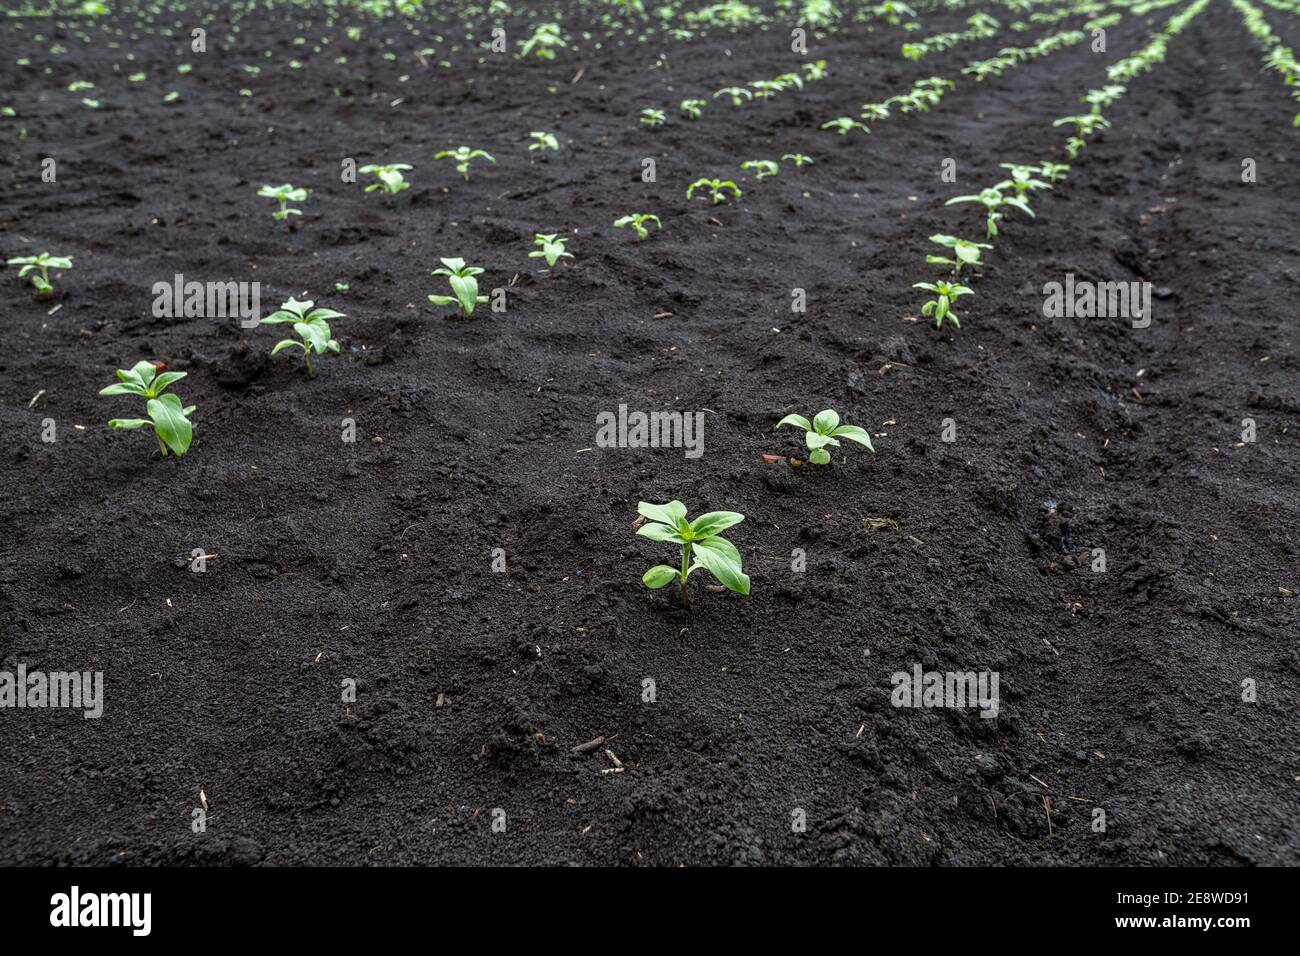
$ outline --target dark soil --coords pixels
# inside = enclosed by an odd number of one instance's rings
[[[103,719],[68,711],[0,710],[0,863],[1294,864],[1300,861],[1300,614],[1300,387],[1296,309],[1300,232],[1294,105],[1225,0],[1216,0],[1131,87],[1033,222],[1012,213],[952,332],[917,320],[930,233],[976,234],[980,214],[942,201],[1000,179],[999,163],[1063,159],[1058,118],[1178,8],[1124,18],[1101,55],[1080,44],[981,84],[963,78],[938,108],[841,139],[817,124],[1075,22],[964,45],[912,65],[897,54],[902,31],[851,23],[809,46],[830,77],[736,111],[715,100],[696,124],[679,118],[678,100],[798,68],[786,26],[566,50],[551,64],[447,50],[430,37],[460,15],[378,21],[190,2],[167,28],[119,11],[89,45],[42,17],[0,20],[0,102],[20,111],[0,126],[3,256],[47,250],[77,259],[45,303],[6,270],[0,377],[4,473],[0,669],[103,671]],[[267,356],[275,335],[222,319],[154,319],[152,284],[173,277],[262,282],[263,310],[302,292],[340,311],[341,353],[306,378],[297,360]],[[694,586],[689,613],[639,579],[672,551],[632,533],[639,499],[745,513],[732,533],[754,585],[750,598]],[[142,357],[190,373],[176,390],[197,407],[195,444],[185,458],[161,460],[148,434],[107,429],[131,404],[96,392]],[[1069,273],[1098,280],[1151,281],[1159,292],[1151,329],[1120,320],[1044,318],[1042,286]],[[1001,714],[892,708],[890,674],[925,669],[999,672]],[[595,448],[596,415],[619,408],[706,411],[705,451]],[[805,453],[779,417],[827,408],[873,431],[878,454],[850,445],[824,470],[761,459]],[[484,289],[507,286],[508,311],[459,319],[424,298],[447,287],[428,273],[447,255],[485,267]],[[338,180],[341,159],[412,163],[411,190],[386,200]],[[292,228],[274,222],[256,187],[289,182],[312,190]],[[570,231],[573,258],[548,271],[527,256],[534,232]],[[716,207],[683,198],[691,180],[736,177],[744,200]],[[807,152],[817,165],[756,184],[739,162]],[[464,183],[433,152],[465,143],[496,156]],[[642,244],[611,221],[640,210],[662,215],[664,229]],[[529,131],[555,131],[563,149],[530,163]],[[923,35],[960,28],[967,11],[922,14]],[[1284,40],[1300,46],[1300,22],[1264,8]],[[647,105],[669,112],[659,131],[636,124]],[[208,26],[209,53],[188,51],[193,24]],[[210,810],[206,834],[191,832],[201,790]],[[186,566],[196,547],[216,556],[202,575]],[[40,182],[45,156],[59,160],[57,184]],[[958,160],[957,185],[939,180],[944,157]],[[565,32],[601,28],[574,10]],[[1257,160],[1258,182],[1241,183],[1242,158]],[[1259,440],[1241,444],[1242,418],[1255,419]],[[807,290],[807,313],[791,313],[793,288]],[[536,18],[506,20],[514,43]],[[644,157],[657,160],[657,183],[641,182]],[[340,441],[342,419],[356,420],[356,444]]]

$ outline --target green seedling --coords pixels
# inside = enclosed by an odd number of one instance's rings
[[[639,124],[653,128],[661,126],[666,122],[666,115],[664,110],[653,108],[645,108],[640,111]]]
[[[1125,94],[1127,88],[1123,85],[1113,84],[1097,89],[1091,89],[1081,100],[1090,106],[1093,114],[1100,114],[1105,109],[1109,107]]]
[[[567,238],[559,237],[559,234],[535,234],[534,244],[541,247],[529,253],[529,258],[545,258],[548,266],[553,268],[560,258],[575,258],[572,254],[565,249]]]
[[[689,119],[695,120],[700,118],[704,109],[707,104],[707,100],[697,99],[686,99],[681,101],[679,108],[682,113]]]
[[[358,171],[363,174],[373,174],[378,181],[365,187],[365,192],[382,191],[387,194],[394,194],[410,188],[410,184],[404,180],[403,171],[414,168],[407,164],[376,165],[369,164],[361,167]]]
[[[981,250],[994,248],[991,244],[967,241],[950,235],[937,234],[929,237],[929,241],[951,250],[953,258],[935,255],[927,255],[926,260],[928,264],[942,264],[952,266],[955,275],[959,275],[962,266],[978,268],[984,265],[981,259]]]
[[[273,186],[265,185],[260,188],[257,194],[259,198],[268,198],[275,199],[279,204],[279,209],[271,214],[277,221],[285,221],[290,216],[301,216],[301,210],[289,206],[290,202],[303,202],[307,196],[307,190],[293,186],[289,184],[279,186]]]
[[[554,134],[542,131],[535,131],[528,134],[533,141],[528,147],[528,151],[559,151],[559,145],[558,141]]]
[[[1105,129],[1110,128],[1111,124],[1106,118],[1098,113],[1091,113],[1074,116],[1063,117],[1053,121],[1053,127],[1072,124],[1076,127],[1078,137],[1087,138],[1099,129]]]
[[[1070,164],[1062,164],[1045,161],[1039,166],[1039,172],[1046,177],[1049,182],[1055,183],[1066,178],[1070,168]]]
[[[636,233],[638,241],[645,240],[650,234],[644,224],[648,222],[653,221],[657,228],[661,230],[662,226],[659,216],[652,214],[628,214],[614,221],[613,226],[619,229],[630,225]]]
[[[189,417],[195,410],[196,406],[185,407],[175,394],[164,393],[167,387],[187,376],[185,372],[160,372],[154,362],[142,361],[128,370],[115,370],[119,381],[100,390],[99,394],[105,396],[129,394],[145,398],[147,419],[113,419],[108,422],[109,427],[116,429],[133,430],[148,426],[154,429],[162,456],[166,457],[169,449],[178,457],[184,455],[192,442],[192,427]]]
[[[889,103],[867,103],[862,106],[860,115],[863,120],[870,121],[887,119],[890,114],[890,107]]]
[[[953,307],[956,299],[963,295],[973,294],[972,290],[965,286],[940,280],[934,283],[914,283],[913,287],[924,289],[933,293],[936,297],[922,306],[922,314],[927,317],[933,315],[935,319],[935,328],[940,329],[945,318],[958,328],[962,327]]]
[[[1004,163],[999,166],[1006,169],[1010,172],[1011,178],[997,183],[994,188],[1000,190],[1011,188],[1017,197],[1024,199],[1032,191],[1053,188],[1050,184],[1034,177],[1039,171],[1037,167]]]
[[[858,129],[866,133],[870,133],[870,129],[862,123],[847,117],[840,117],[821,124],[820,129],[833,129],[838,135],[842,136],[846,135],[854,129]]]
[[[796,414],[786,415],[774,428],[790,425],[797,426],[805,431],[806,446],[810,452],[809,460],[814,464],[825,465],[830,463],[831,457],[826,448],[840,446],[840,439],[850,440],[864,446],[871,452],[875,452],[869,433],[857,426],[841,425],[838,413],[830,408],[816,414],[811,423],[805,418]]]
[[[467,266],[462,258],[441,258],[444,267],[433,271],[433,275],[447,276],[454,295],[450,296],[428,294],[429,301],[435,305],[442,306],[456,302],[463,315],[467,317],[472,314],[476,305],[488,302],[488,296],[478,295],[478,283],[475,277],[485,271],[480,268]]]
[[[731,191],[733,200],[739,200],[743,194],[733,181],[727,180],[701,178],[690,185],[686,192],[686,199],[691,199],[695,189],[703,186],[709,189],[712,204],[719,204],[727,200],[727,190]]]
[[[270,325],[290,323],[300,339],[283,339],[273,347],[271,354],[275,355],[286,349],[296,347],[303,350],[306,372],[314,378],[315,372],[311,358],[313,354],[320,355],[339,352],[339,343],[331,337],[331,330],[327,320],[345,317],[342,313],[326,308],[314,308],[313,300],[299,301],[292,297],[287,302],[283,303],[277,311],[261,319],[259,324]]]
[[[776,94],[784,89],[784,85],[774,80],[762,80],[750,82],[756,97],[763,100],[774,98]]]
[[[714,98],[724,95],[730,97],[733,107],[740,107],[753,98],[753,93],[747,88],[731,86],[716,91],[713,95]]]
[[[752,160],[741,163],[741,168],[745,170],[753,170],[758,181],[777,175],[779,169],[779,165],[776,161],[768,160]]]
[[[1064,148],[1069,158],[1073,159],[1077,159],[1079,153],[1086,145],[1086,141],[1076,136],[1067,138]]]
[[[475,159],[483,159],[495,165],[496,161],[486,150],[474,149],[462,145],[454,150],[442,150],[434,155],[435,162],[449,157],[456,163],[455,168],[467,182],[470,178],[469,170],[471,162]]]
[[[520,57],[526,57],[534,53],[537,59],[555,60],[557,49],[565,48],[567,43],[562,36],[559,25],[554,23],[543,23],[538,26],[532,36],[521,44]]]
[[[47,252],[42,252],[36,256],[11,258],[7,260],[7,265],[20,267],[18,277],[22,278],[31,275],[31,283],[36,290],[39,297],[48,298],[53,294],[53,288],[48,275],[50,269],[70,270],[73,266],[73,257],[52,256]]]
[[[1002,195],[1000,187],[995,186],[981,190],[980,194],[955,197],[947,201],[945,206],[969,202],[982,204],[986,209],[986,239],[998,235],[998,222],[1003,218],[1002,207],[1009,206],[1021,210],[1031,217],[1036,217],[1027,202],[1020,196],[1010,197]]]
[[[678,544],[681,548],[680,570],[666,565],[655,565],[642,576],[643,584],[652,589],[660,589],[675,580],[679,583],[682,608],[689,608],[688,578],[696,569],[703,568],[728,589],[743,595],[750,594],[750,579],[743,573],[740,553],[732,543],[719,536],[722,531],[744,520],[744,515],[733,512],[708,512],[690,522],[686,521],[687,509],[680,501],[673,500],[661,506],[646,502],[638,502],[638,513],[648,520],[637,529],[636,534],[657,541]]]
[[[793,153],[791,154],[783,154],[781,158],[785,160],[790,160],[798,169],[816,163],[811,157],[801,153]]]
[[[778,90],[783,91],[791,87],[802,90],[804,86],[804,79],[798,72],[792,72],[779,75],[772,80]]]
[[[808,80],[815,81],[825,78],[827,74],[825,59],[803,64],[802,67]]]

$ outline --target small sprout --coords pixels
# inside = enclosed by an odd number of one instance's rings
[[[534,131],[529,133],[529,137],[534,141],[527,147],[530,152],[537,151],[544,151],[548,150],[555,151],[559,151],[559,144],[557,139],[554,134],[542,131]]]
[[[752,160],[741,163],[741,168],[747,170],[752,170],[756,173],[756,177],[758,181],[777,175],[779,169],[779,165],[776,161],[768,160]]]
[[[666,121],[665,111],[661,109],[649,108],[645,108],[640,111],[640,115],[639,124],[649,127],[654,128],[664,125]]]
[[[1073,159],[1077,159],[1079,153],[1086,145],[1086,141],[1076,136],[1069,137],[1065,144],[1065,150],[1069,158]]]
[[[256,194],[261,198],[270,198],[276,200],[279,204],[279,210],[272,213],[273,218],[280,221],[285,221],[290,216],[302,214],[299,209],[288,207],[290,202],[303,202],[307,196],[307,190],[287,184],[279,186],[263,185]]]
[[[303,349],[306,370],[309,376],[314,376],[315,372],[311,359],[312,354],[323,355],[328,352],[339,353],[339,343],[331,337],[331,330],[327,320],[346,317],[341,313],[325,308],[313,308],[314,301],[299,301],[291,297],[287,302],[283,303],[277,311],[261,319],[260,324],[267,325],[291,323],[295,332],[300,336],[301,340],[285,339],[277,343],[270,354],[274,355],[287,348],[296,347]]]
[[[890,105],[887,103],[869,103],[863,105],[861,109],[861,118],[868,121],[881,120],[887,119],[890,114]]]
[[[699,119],[703,110],[707,105],[707,101],[700,99],[686,99],[681,101],[679,109],[689,119]]]
[[[708,512],[690,522],[686,521],[687,509],[680,501],[673,500],[661,506],[642,501],[638,503],[638,513],[649,520],[636,530],[636,534],[657,541],[681,545],[680,569],[658,564],[643,574],[643,584],[652,589],[660,589],[675,580],[679,582],[682,608],[689,608],[688,576],[695,570],[701,568],[713,575],[727,589],[743,595],[750,594],[750,579],[743,573],[741,557],[734,544],[719,536],[722,531],[744,520],[744,515],[733,512]]]
[[[1053,121],[1053,127],[1071,124],[1075,125],[1079,137],[1084,138],[1090,136],[1099,129],[1105,129],[1110,128],[1111,124],[1105,117],[1097,113],[1090,113],[1075,116],[1063,117]]]
[[[532,36],[521,44],[520,57],[526,57],[535,52],[536,58],[549,60],[556,59],[556,49],[565,48],[567,43],[561,34],[559,25],[554,23],[543,23],[538,26]]]
[[[802,67],[809,81],[816,81],[825,78],[827,74],[825,59],[803,64]]]
[[[486,151],[479,149],[472,149],[463,145],[453,150],[442,150],[434,155],[435,161],[450,157],[456,164],[456,169],[467,182],[470,178],[469,169],[472,161],[477,158],[484,159],[491,163],[495,164],[496,160]]]
[[[7,265],[20,267],[18,275],[20,279],[31,273],[31,283],[36,290],[39,297],[46,298],[53,294],[53,289],[48,273],[50,269],[67,270],[73,268],[73,257],[52,256],[47,252],[42,252],[36,256],[11,258],[7,260]]]
[[[447,276],[455,296],[433,295],[428,296],[429,301],[435,305],[442,306],[456,302],[463,315],[470,316],[477,304],[487,303],[489,297],[478,294],[478,283],[475,277],[485,271],[480,268],[467,266],[462,258],[440,258],[444,267],[433,271],[433,275]]]
[[[99,391],[102,396],[129,394],[145,398],[147,419],[112,419],[107,424],[114,429],[133,430],[148,426],[154,429],[162,456],[166,457],[169,449],[178,457],[184,455],[192,442],[192,426],[188,418],[195,410],[196,406],[185,407],[176,395],[164,392],[167,387],[187,376],[185,372],[159,372],[156,363],[142,360],[129,370],[115,370],[119,381]]]
[[[815,161],[810,157],[801,153],[792,153],[790,154],[783,154],[781,158],[793,162],[797,169],[809,165],[813,165]]]
[[[334,289],[336,292],[341,294],[350,291],[350,284],[340,281],[336,281],[334,284]]]
[[[760,99],[770,99],[785,88],[783,83],[773,80],[762,80],[758,81],[754,81],[750,84],[756,92],[755,95]]]
[[[689,186],[686,193],[686,199],[691,199],[695,189],[702,186],[709,189],[712,202],[715,206],[727,200],[726,190],[731,190],[733,199],[738,200],[743,194],[733,181],[716,179],[700,178]]]
[[[753,98],[753,93],[747,88],[731,86],[716,91],[713,95],[714,98],[724,95],[730,97],[733,107],[740,107]]]
[[[945,205],[970,202],[983,204],[986,209],[986,237],[991,238],[998,235],[997,223],[1003,218],[1002,207],[1009,206],[1021,210],[1031,217],[1035,217],[1026,200],[1020,196],[1012,197],[1003,196],[1000,185],[981,190],[980,194],[955,197],[947,201]]]
[[[942,264],[952,266],[955,275],[959,274],[962,266],[981,267],[985,264],[981,260],[981,249],[993,249],[991,244],[967,241],[950,235],[938,234],[928,237],[930,241],[953,251],[954,259],[936,255],[927,255],[926,260],[928,264]]]
[[[782,91],[792,86],[798,89],[802,90],[804,86],[804,79],[799,73],[795,72],[782,74],[771,81]]]
[[[1031,191],[1052,188],[1050,184],[1034,178],[1039,171],[1037,167],[1024,165],[1002,163],[1000,167],[1009,170],[1012,179],[1000,181],[994,188],[1001,190],[1010,188],[1014,190],[1017,197],[1025,198]]]
[[[1049,182],[1055,183],[1066,178],[1070,168],[1070,164],[1062,164],[1044,161],[1039,168],[1039,172],[1048,179]]]
[[[410,188],[410,184],[404,180],[403,171],[414,168],[407,164],[376,165],[369,164],[361,167],[357,170],[363,174],[373,174],[378,181],[365,187],[365,192],[383,191],[388,194],[394,194]]]
[[[934,283],[914,283],[913,288],[921,288],[934,293],[935,299],[925,303],[922,308],[922,314],[927,317],[934,315],[936,328],[941,328],[945,318],[958,328],[962,325],[952,307],[956,299],[962,295],[973,294],[972,290],[964,286],[940,280]]]
[[[662,226],[659,216],[652,214],[628,214],[614,221],[614,228],[622,228],[630,225],[636,233],[638,241],[645,240],[650,234],[644,223],[651,221],[661,230]]]
[[[572,254],[565,249],[567,238],[560,238],[558,234],[536,234],[534,244],[541,248],[529,253],[529,258],[545,258],[548,266],[553,268],[560,258],[573,258]]]
[[[810,461],[815,464],[825,465],[830,463],[831,457],[826,447],[840,445],[839,439],[846,439],[865,446],[871,452],[876,452],[867,431],[857,426],[841,425],[838,413],[831,409],[826,409],[816,414],[811,424],[806,418],[795,414],[785,416],[775,427],[779,428],[786,425],[794,425],[804,430],[806,434],[806,445],[810,452]]]
[[[859,129],[866,133],[870,133],[870,129],[863,124],[848,117],[840,117],[821,124],[820,129],[832,129],[836,131],[838,135],[844,136],[854,129]]]

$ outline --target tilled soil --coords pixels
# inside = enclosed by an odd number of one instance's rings
[[[30,864],[301,863],[1272,864],[1300,862],[1297,605],[1300,600],[1300,391],[1294,299],[1300,264],[1294,106],[1227,2],[1215,0],[1112,109],[1064,183],[1035,197],[1035,221],[1011,213],[954,331],[918,319],[929,234],[977,234],[980,214],[942,201],[1001,179],[998,163],[1064,159],[1056,119],[1179,8],[1125,16],[1100,54],[1081,43],[982,83],[963,77],[937,108],[841,138],[816,126],[1013,43],[1023,45],[1076,21],[962,45],[912,65],[898,55],[901,30],[850,23],[793,55],[785,26],[562,52],[552,64],[462,52],[440,67],[401,21],[314,17],[302,8],[246,15],[228,46],[224,5],[195,4],[124,51],[30,19],[0,21],[0,86],[20,117],[3,121],[3,255],[75,255],[52,303],[6,276],[0,376],[5,472],[0,669],[103,671],[105,713],[0,710],[0,862]],[[341,356],[319,360],[316,378],[230,319],[155,319],[153,283],[186,279],[261,281],[264,310],[302,292],[340,311]],[[731,533],[754,584],[749,598],[694,585],[690,612],[638,580],[672,551],[632,533],[639,499],[745,513]],[[143,357],[189,373],[175,389],[198,408],[191,453],[162,461],[147,434],[106,428],[130,403],[96,391]],[[1042,285],[1069,274],[1099,281],[1151,281],[1157,296],[1150,329],[1118,319],[1044,318]],[[998,672],[1000,713],[891,707],[891,673],[925,669]],[[596,418],[619,408],[705,412],[705,451],[596,447]],[[827,407],[875,434],[876,455],[851,445],[825,469],[761,458],[805,454],[780,417]],[[484,267],[483,288],[507,287],[507,310],[459,319],[425,301],[445,284],[428,273],[447,255]],[[825,58],[829,78],[734,111],[716,99],[694,124],[676,114],[678,100],[790,70]],[[342,159],[411,163],[412,190],[384,199],[338,180]],[[256,187],[289,181],[312,191],[292,228],[274,222]],[[534,233],[563,231],[576,257],[548,271],[526,256]],[[744,199],[715,207],[683,197],[691,180],[735,177]],[[738,163],[796,152],[817,162],[757,184]],[[464,182],[433,152],[465,143],[496,156]],[[609,223],[636,211],[659,213],[665,227],[642,244]],[[921,36],[962,27],[966,11],[922,14]],[[530,130],[555,131],[563,148],[540,159],[525,150]],[[1300,45],[1300,21],[1264,8],[1286,42]],[[189,53],[190,23],[208,23],[209,53]],[[669,112],[661,130],[637,125],[647,105]],[[323,36],[333,42],[315,57],[292,41]],[[42,158],[58,158],[58,183],[40,182]],[[201,575],[188,569],[194,548],[215,556]],[[957,160],[957,184],[940,180],[943,159]],[[190,827],[205,799],[207,832]]]

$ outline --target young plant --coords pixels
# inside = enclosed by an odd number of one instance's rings
[[[821,124],[820,129],[833,129],[841,136],[847,135],[852,129],[859,129],[865,133],[870,133],[870,129],[860,122],[848,117],[840,117]]]
[[[258,190],[257,197],[275,199],[279,204],[279,209],[271,214],[277,221],[285,221],[289,216],[302,215],[300,210],[289,206],[290,202],[303,202],[307,196],[307,190],[288,184],[277,186],[264,185]]]
[[[922,314],[927,317],[934,315],[936,329],[942,328],[942,322],[946,319],[958,328],[962,326],[952,307],[958,297],[974,293],[968,287],[940,280],[934,283],[914,283],[914,288],[921,288],[931,292],[935,295],[934,299],[925,303],[922,308]]]
[[[743,595],[750,594],[750,579],[743,573],[740,553],[732,543],[719,536],[722,531],[744,520],[744,516],[734,512],[708,512],[691,521],[686,521],[687,509],[680,501],[673,500],[662,506],[646,502],[638,502],[638,513],[648,520],[637,529],[636,534],[657,541],[674,543],[681,546],[680,570],[663,564],[651,568],[642,576],[643,584],[652,589],[660,589],[675,580],[679,583],[682,608],[689,608],[688,577],[700,567],[710,573],[727,589]]]
[[[663,125],[666,121],[666,115],[664,110],[653,108],[645,108],[640,111],[639,123],[650,128],[655,128]]]
[[[991,244],[967,241],[950,235],[937,234],[929,237],[929,241],[951,250],[953,258],[935,255],[927,255],[926,259],[927,263],[949,265],[953,267],[954,275],[959,275],[962,266],[969,266],[973,268],[981,267],[985,264],[981,260],[981,250],[994,248]]]
[[[1021,210],[1031,217],[1036,217],[1023,197],[1008,197],[1003,195],[999,185],[981,190],[980,194],[955,197],[947,201],[946,205],[970,202],[982,204],[986,210],[986,238],[991,238],[998,235],[997,223],[1003,218],[1002,207],[1009,206]]]
[[[816,414],[811,423],[805,418],[796,414],[786,415],[774,428],[779,428],[786,425],[794,425],[804,430],[806,445],[810,452],[810,461],[815,464],[825,465],[830,463],[831,457],[826,448],[830,446],[838,447],[840,443],[839,439],[846,439],[864,446],[871,452],[875,452],[869,433],[857,426],[841,425],[838,413],[831,409],[826,409]]]
[[[686,99],[681,101],[679,108],[684,115],[689,119],[695,120],[700,118],[703,110],[707,104],[707,100],[697,99]]]
[[[1053,188],[1050,184],[1034,177],[1039,171],[1037,167],[1004,163],[1000,167],[1009,170],[1011,178],[997,183],[994,188],[1001,190],[1010,188],[1014,191],[1016,196],[1023,199],[1032,191]]]
[[[535,131],[528,134],[533,141],[528,147],[528,151],[559,151],[559,146],[558,141],[554,134],[542,131]]]
[[[444,267],[433,271],[433,275],[447,276],[454,295],[450,296],[428,294],[429,301],[435,305],[442,306],[456,302],[463,315],[467,317],[472,314],[476,305],[488,302],[488,296],[478,295],[478,283],[475,276],[483,273],[484,269],[467,266],[462,258],[440,258]]]
[[[797,169],[809,165],[813,165],[815,161],[810,157],[801,153],[793,153],[791,154],[783,154],[781,158],[793,162]]]
[[[178,457],[184,455],[192,442],[192,426],[188,418],[195,410],[195,406],[183,406],[181,400],[173,393],[164,393],[167,387],[186,376],[184,372],[159,372],[154,362],[142,361],[128,370],[115,370],[119,381],[100,390],[99,394],[104,396],[124,394],[135,395],[146,399],[146,419],[112,419],[107,424],[114,429],[133,430],[148,426],[154,429],[162,456],[166,457],[169,449]]]
[[[1066,142],[1064,148],[1069,158],[1073,159],[1077,159],[1079,153],[1086,145],[1086,141],[1076,136],[1070,136]]]
[[[475,159],[484,159],[489,162],[495,164],[496,160],[486,151],[479,149],[472,149],[463,145],[453,150],[440,150],[434,157],[435,161],[450,157],[456,164],[456,169],[467,182],[470,178],[469,170],[471,162]]]
[[[700,178],[689,186],[686,193],[686,199],[691,199],[695,189],[702,186],[709,189],[711,200],[714,205],[724,202],[727,198],[727,190],[732,191],[732,199],[739,200],[743,194],[733,181],[727,180]]]
[[[751,82],[756,97],[763,100],[774,98],[776,94],[785,88],[783,84],[774,80],[762,80]]]
[[[725,95],[730,97],[733,107],[739,107],[753,98],[752,92],[746,88],[733,86],[720,89],[713,94],[714,98]]]
[[[565,48],[567,43],[562,36],[559,25],[554,23],[543,23],[538,26],[532,36],[521,44],[520,57],[527,57],[531,54],[535,54],[536,58],[550,60],[555,59],[557,49]]]
[[[860,115],[863,120],[871,121],[888,119],[890,112],[890,103],[882,102],[880,103],[871,103],[863,104]]]
[[[636,233],[638,241],[646,240],[650,231],[644,226],[646,222],[653,221],[657,228],[661,230],[662,226],[659,216],[652,214],[628,214],[614,221],[613,226],[619,229],[630,225]]]
[[[565,247],[568,238],[563,238],[556,234],[535,234],[534,244],[541,247],[529,253],[529,258],[545,258],[548,266],[552,268],[560,258],[573,258],[572,253],[568,252]]]
[[[270,325],[290,323],[300,339],[283,339],[273,347],[271,355],[277,354],[285,349],[296,347],[302,349],[308,375],[314,377],[315,373],[311,358],[313,353],[323,355],[329,352],[339,353],[339,343],[331,337],[331,330],[327,320],[345,317],[342,313],[326,308],[315,308],[312,300],[299,301],[292,297],[275,312],[261,319],[259,324]]]
[[[53,294],[53,289],[48,273],[50,269],[58,269],[67,270],[73,268],[73,257],[52,256],[47,252],[42,252],[36,256],[11,258],[7,260],[7,265],[20,267],[18,275],[20,279],[31,273],[31,283],[36,290],[39,297],[46,298]]]
[[[823,79],[827,75],[826,62],[825,59],[803,64],[802,67],[809,81],[815,81]]]
[[[1044,161],[1039,168],[1039,172],[1048,179],[1049,182],[1055,183],[1066,178],[1070,168],[1070,164],[1062,164]]]
[[[358,171],[363,174],[373,174],[376,178],[376,182],[366,186],[365,192],[382,191],[387,194],[394,194],[410,188],[410,184],[404,180],[403,171],[414,168],[407,164],[401,164],[381,165],[369,164],[361,167]]]
[[[1077,135],[1082,139],[1090,136],[1099,129],[1110,129],[1111,123],[1098,113],[1089,113],[1060,118],[1052,122],[1053,127],[1073,124],[1077,130]]]
[[[753,170],[758,181],[777,175],[779,169],[779,165],[776,161],[768,160],[752,160],[741,163],[741,168],[745,170]]]

